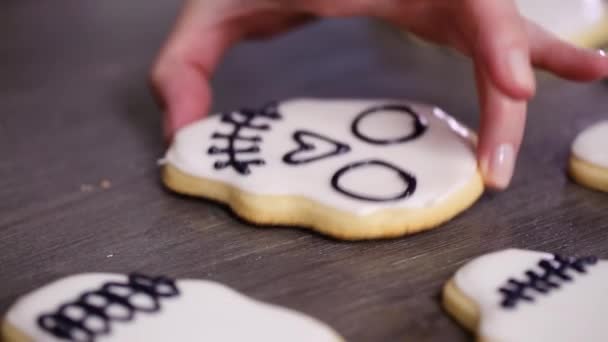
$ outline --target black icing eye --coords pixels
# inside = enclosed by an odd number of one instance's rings
[[[337,191],[347,196],[360,200],[375,202],[387,202],[400,200],[409,196],[415,191],[417,184],[416,178],[408,173],[402,170],[396,166],[380,160],[370,159],[372,160],[365,160],[349,164],[338,170],[333,176],[331,180],[332,187]],[[371,168],[379,168],[383,171],[388,171],[393,173],[402,184],[400,190],[391,194],[381,196],[377,194],[366,193],[365,189],[359,189],[343,184],[343,179],[350,174],[358,172],[362,172]],[[369,175],[364,179],[379,179]]]
[[[426,119],[418,114],[410,106],[399,104],[392,105],[383,105],[370,108],[362,112],[356,117],[352,123],[351,128],[352,133],[358,138],[368,143],[376,145],[387,145],[398,144],[410,141],[416,139],[426,132],[428,125]],[[376,129],[365,128],[365,122],[373,123],[374,118],[389,114],[394,116],[396,114],[410,119],[410,123],[405,123],[400,117],[398,121],[388,122],[392,125],[387,125],[385,121],[381,121],[382,125],[377,125]],[[390,137],[386,137],[386,130],[392,130],[396,129],[403,133]]]

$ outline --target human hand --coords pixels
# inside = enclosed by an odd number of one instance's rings
[[[174,30],[160,54],[151,76],[152,84],[165,111],[164,126],[166,136],[169,140],[176,130],[204,116],[211,103],[210,77],[225,51],[240,40],[274,35],[317,17],[368,16],[382,19],[430,41],[451,47],[470,57],[474,62],[481,114],[481,122],[478,149],[479,164],[487,186],[497,189],[506,188],[511,180],[525,125],[527,102],[535,92],[534,66],[572,80],[589,81],[608,76],[608,58],[601,52],[578,48],[558,39],[520,15],[513,0],[486,1],[480,0],[266,0],[187,0]]]

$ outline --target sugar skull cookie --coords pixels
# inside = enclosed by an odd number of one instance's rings
[[[431,228],[451,218],[474,203],[483,191],[482,179],[478,171],[474,149],[475,134],[436,107],[395,100],[323,100],[299,99],[269,105],[255,110],[248,109],[223,113],[192,124],[178,132],[163,161],[163,181],[171,189],[180,193],[208,198],[227,204],[242,218],[257,224],[303,226],[341,239],[366,239],[398,236]]]
[[[577,44],[582,46],[591,47],[598,46],[604,43],[608,42],[608,5],[605,0],[517,0],[516,3],[522,15],[560,38]]]
[[[550,341],[555,342],[585,341],[590,342],[608,341],[608,326],[605,321],[608,311],[608,262],[592,257],[568,257],[526,250],[510,249],[481,256],[464,265],[446,285],[443,292],[443,302],[446,310],[468,329],[476,332],[478,340],[490,342]]]
[[[223,341],[342,341],[341,337],[330,328],[317,320],[286,309],[252,300],[219,283],[197,280],[175,280],[164,277],[151,277],[139,274],[122,275],[118,274],[95,274],[91,273],[72,276],[58,280],[35,291],[18,300],[9,310],[2,325],[4,342],[52,342],[67,341],[90,342],[111,342]]]
[[[575,140],[572,147],[569,165],[569,171],[572,178],[581,184],[593,189],[608,192],[608,121],[603,121],[584,130]]]

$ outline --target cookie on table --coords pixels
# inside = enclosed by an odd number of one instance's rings
[[[223,113],[194,123],[178,131],[163,161],[163,181],[167,187],[179,193],[207,198],[226,204],[240,217],[257,224],[308,227],[333,237],[350,240],[394,237],[432,228],[450,219],[473,204],[483,191],[483,184],[475,156],[475,134],[436,107],[396,100],[327,100],[299,99],[269,105],[257,110],[247,109]]]
[[[572,146],[571,154],[569,164],[569,172],[572,178],[579,183],[590,188],[603,191],[608,192],[608,121],[603,121],[588,128],[581,133],[575,140]]]
[[[342,341],[341,337],[329,327],[314,319],[287,309],[255,301],[223,285],[211,281],[193,280],[174,280],[164,277],[151,277],[139,274],[97,274],[92,273],[70,276],[53,282],[21,298],[9,309],[2,326],[4,342],[57,342],[64,341],[93,342],[113,342],[220,341]]]
[[[608,42],[608,3],[604,0],[517,0],[516,3],[522,15],[562,39],[584,47],[597,47]]]
[[[479,257],[464,265],[446,285],[443,292],[443,302],[446,309],[453,317],[468,329],[476,333],[479,341],[492,342],[549,341],[553,342],[580,341],[593,342],[608,341],[608,325],[606,319],[608,312],[608,263],[593,257],[573,258],[526,250],[508,249]]]

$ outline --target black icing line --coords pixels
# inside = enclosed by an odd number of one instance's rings
[[[270,129],[269,124],[261,124],[253,122],[257,118],[263,118],[269,120],[279,120],[281,116],[278,111],[277,104],[272,103],[259,110],[244,109],[239,111],[235,111],[222,114],[220,122],[233,126],[231,132],[227,133],[214,132],[210,139],[226,141],[226,147],[211,146],[207,152],[210,155],[226,155],[228,159],[220,161],[219,160],[214,163],[214,168],[220,170],[231,166],[237,172],[243,175],[251,173],[250,166],[255,165],[264,165],[265,161],[259,158],[245,159],[239,159],[239,155],[246,154],[255,154],[261,150],[257,144],[262,141],[262,137],[258,135],[249,136],[241,135],[242,131],[246,129],[258,131],[266,131]],[[251,143],[250,147],[240,148],[236,148],[236,141],[242,141]]]
[[[565,272],[570,271],[575,271],[575,274],[583,274],[587,272],[587,267],[596,264],[598,259],[596,257],[570,258],[554,255],[554,259],[543,259],[537,263],[542,271],[526,270],[524,280],[510,278],[504,286],[498,289],[502,297],[500,304],[503,308],[515,308],[520,301],[534,302],[534,295],[540,294],[544,295],[556,289],[560,288],[563,283],[572,282],[574,279],[572,272],[570,275]]]
[[[356,137],[368,143],[376,145],[387,145],[398,144],[413,140],[425,133],[428,127],[428,123],[426,119],[417,113],[409,106],[401,104],[393,104],[391,105],[382,105],[369,108],[357,115],[351,125],[351,131]],[[388,139],[378,139],[367,136],[362,133],[360,127],[359,128],[361,121],[367,117],[388,110],[397,111],[409,116],[413,119],[414,123],[412,132],[404,136]]]
[[[127,322],[133,320],[136,312],[157,313],[161,308],[160,299],[165,298],[177,297],[180,293],[174,280],[164,277],[151,277],[135,273],[129,275],[127,283],[111,282],[104,283],[99,289],[86,292],[79,296],[77,300],[63,304],[54,312],[40,315],[37,320],[37,324],[41,329],[58,338],[69,341],[88,342],[94,341],[97,336],[108,334],[111,330],[110,323],[114,321],[121,322]],[[146,297],[151,305],[146,306],[133,300],[136,295]],[[71,310],[78,311],[84,313],[79,317],[74,317],[67,312]],[[91,322],[101,323],[96,325]]]
[[[283,160],[286,164],[295,165],[303,164],[334,156],[335,156],[347,153],[351,150],[350,146],[346,144],[327,137],[320,134],[305,130],[298,130],[293,133],[293,139],[298,144],[297,148],[287,153],[283,156]],[[317,146],[312,143],[304,141],[305,136],[314,140],[319,140],[332,145],[334,148],[327,152],[310,156],[307,158],[297,158],[304,152],[317,150]]]
[[[382,202],[397,201],[411,196],[415,191],[417,184],[416,178],[412,175],[396,166],[384,161],[373,159],[355,162],[348,164],[340,169],[332,176],[331,183],[332,187],[337,191],[345,195],[356,199],[373,202]],[[355,193],[343,188],[340,184],[340,178],[349,172],[364,167],[371,165],[375,165],[387,168],[396,172],[403,181],[405,185],[405,187],[401,193],[391,197],[379,197],[367,196]],[[378,182],[382,181],[380,178]]]

